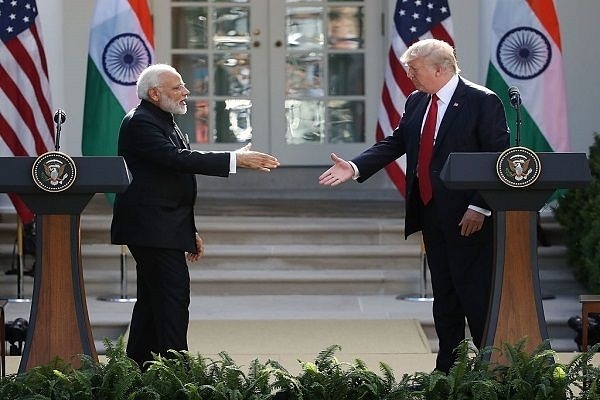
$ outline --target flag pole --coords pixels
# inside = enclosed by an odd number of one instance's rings
[[[17,216],[17,241],[16,245],[17,249],[16,254],[17,264],[17,294],[16,298],[5,299],[9,302],[29,302],[32,300],[23,296],[24,288],[24,265],[23,242],[23,226],[21,218]]]
[[[120,256],[121,288],[119,296],[107,297],[98,297],[98,300],[102,301],[119,302],[123,303],[128,302],[134,302],[138,299],[131,297],[129,297],[127,293],[127,285],[128,287],[127,278],[127,250],[125,245],[120,245]]]

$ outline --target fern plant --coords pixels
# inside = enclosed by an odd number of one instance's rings
[[[487,348],[480,351],[473,347],[469,340],[463,340],[456,350],[457,359],[447,375],[437,370],[430,373],[417,373],[415,379],[420,397],[427,400],[458,399],[491,400],[498,399],[499,382],[488,359],[493,348]]]
[[[107,341],[107,363],[99,363],[88,357],[82,357],[79,369],[60,360],[32,369],[28,372],[0,379],[0,400],[60,400],[64,399],[125,400],[315,400],[522,400],[600,400],[600,367],[596,366],[593,359],[600,345],[595,345],[565,365],[556,362],[554,352],[544,343],[529,354],[525,349],[525,339],[514,345],[506,344],[500,349],[486,348],[478,351],[465,340],[457,349],[457,360],[447,375],[437,371],[405,374],[397,380],[393,370],[385,363],[379,363],[379,373],[369,370],[363,360],[355,359],[353,363],[342,363],[335,357],[341,346],[333,345],[321,351],[313,362],[301,362],[301,372],[297,375],[292,374],[277,362],[270,360],[266,362],[252,361],[247,370],[242,370],[226,352],[221,352],[216,360],[184,352],[171,352],[168,357],[156,356],[144,373],[125,353],[124,342],[121,338],[115,345]],[[501,351],[503,363],[489,362],[494,351]]]
[[[499,377],[499,384],[498,391],[500,398],[519,400],[561,400],[566,399],[568,388],[572,382],[567,379],[564,365],[555,362],[556,353],[550,349],[548,343],[542,343],[530,354],[525,351],[526,339],[522,339],[515,345],[503,344],[503,354],[507,361],[506,365],[497,365],[494,370]]]
[[[600,293],[600,211],[597,205],[600,201],[600,136],[595,133],[593,143],[589,150],[589,163],[592,179],[591,183],[584,188],[569,190],[563,197],[559,198],[554,213],[555,217],[564,229],[567,248],[567,260],[569,265],[573,270],[575,277],[591,292]]]

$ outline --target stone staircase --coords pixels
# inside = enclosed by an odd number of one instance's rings
[[[422,254],[419,234],[404,240],[403,207],[396,202],[378,201],[274,200],[204,199],[198,202],[197,225],[206,244],[206,254],[202,261],[190,266],[192,296],[209,295],[305,294],[368,295],[406,295],[419,292],[422,263]],[[135,297],[135,263],[125,249],[109,243],[111,211],[102,196],[95,196],[81,216],[81,240],[86,295],[95,297],[118,295],[121,290],[121,261],[125,261],[127,269],[127,293]],[[549,216],[542,216],[541,224],[552,246],[539,248],[539,264],[543,295],[583,293],[565,265],[565,248],[562,244],[560,226]],[[0,224],[0,271],[14,268],[13,252],[16,229],[15,216],[3,215]],[[0,297],[17,296],[16,275],[0,274]],[[563,321],[548,322],[552,337],[563,336],[572,343],[573,332],[565,325],[567,316]],[[112,327],[104,321],[103,326],[93,327],[110,337],[110,332],[122,331],[123,327]],[[25,276],[23,288],[25,296],[31,296],[33,278]],[[426,334],[436,336],[431,326],[424,326]],[[31,257],[25,257],[26,270],[32,265]]]

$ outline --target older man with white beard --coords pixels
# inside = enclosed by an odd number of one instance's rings
[[[205,152],[190,149],[187,135],[181,132],[173,118],[173,114],[185,114],[187,110],[186,100],[189,93],[179,73],[171,65],[158,64],[147,67],[140,75],[137,82],[137,92],[141,102],[123,118],[119,133],[118,154],[124,157],[133,179],[127,190],[116,195],[111,232],[112,244],[126,244],[136,262],[137,280],[137,300],[133,311],[126,353],[144,369],[145,363],[153,359],[153,353],[169,357],[168,350],[187,351],[187,330],[189,321],[190,279],[186,260],[192,262],[199,261],[204,251],[204,244],[195,227],[193,210],[197,192],[195,174],[226,177],[238,168],[249,168],[267,172],[279,165],[278,160],[271,155],[250,150],[250,144],[232,152]]]

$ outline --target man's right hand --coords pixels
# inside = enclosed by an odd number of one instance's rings
[[[319,178],[319,183],[323,185],[335,186],[347,181],[351,179],[354,175],[354,170],[349,162],[339,157],[335,153],[331,153],[331,160],[333,161],[334,165],[324,172]]]
[[[257,169],[263,171],[268,172],[272,169],[277,168],[280,164],[277,158],[271,155],[250,150],[251,146],[251,142],[236,151],[236,166],[243,168]]]

